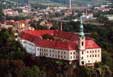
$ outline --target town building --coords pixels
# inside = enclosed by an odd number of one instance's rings
[[[37,57],[43,57],[52,59],[68,61],[70,63],[72,63],[74,61],[78,62],[80,66],[92,66],[96,63],[101,62],[101,47],[95,42],[93,38],[86,36],[85,35],[84,30],[83,32],[84,28],[82,22],[82,17],[81,19],[80,32],[79,34],[75,33],[67,32],[56,30],[29,30],[23,31],[20,35],[20,41],[23,46],[29,54],[35,55]]]
[[[11,9],[4,9],[3,11],[4,15],[11,16],[18,16],[19,15],[18,11]]]

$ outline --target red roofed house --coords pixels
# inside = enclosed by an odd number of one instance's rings
[[[31,30],[23,31],[20,36],[20,40],[23,46],[27,51],[28,53],[33,54],[38,57],[44,56],[45,57],[54,59],[63,60],[69,61],[70,64],[73,61],[78,61],[80,66],[86,65],[88,66],[92,65],[91,66],[95,64],[96,63],[101,62],[101,47],[99,47],[93,39],[93,38],[86,37],[84,34],[83,29],[82,21],[81,19],[80,33],[78,34],[56,30]],[[48,38],[44,39],[43,35],[49,35],[47,36],[51,37],[53,38]]]

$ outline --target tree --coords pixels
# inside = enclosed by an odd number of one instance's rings
[[[23,77],[39,77],[40,75],[40,71],[38,67],[36,66],[32,66],[34,67],[25,67],[23,71]]]
[[[108,22],[108,18],[102,15],[101,15],[96,19],[100,22],[103,23]]]
[[[1,45],[4,44],[9,40],[10,34],[6,29],[2,29],[0,32],[0,43]]]
[[[105,51],[102,51],[102,63],[111,67],[113,67],[113,60],[111,56],[112,55]]]

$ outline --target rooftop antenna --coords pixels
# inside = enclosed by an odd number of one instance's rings
[[[72,0],[69,0],[69,8],[72,9]]]
[[[19,5],[19,0],[16,0],[16,6],[18,9]]]
[[[28,6],[31,7],[30,2],[30,0],[28,0],[27,3]]]
[[[60,29],[62,32],[63,23],[62,21],[60,24]]]

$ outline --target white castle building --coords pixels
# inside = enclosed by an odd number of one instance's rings
[[[82,66],[91,66],[95,64],[96,63],[101,62],[101,47],[95,42],[93,38],[89,37],[86,37],[83,31],[83,27],[82,20],[81,18],[80,32],[79,34],[71,33],[72,32],[67,32],[56,30],[31,30],[23,31],[20,36],[20,41],[21,43],[28,53],[35,55],[37,57],[44,57],[54,59],[61,60],[65,60],[70,62],[75,61],[79,62],[79,65]]]

